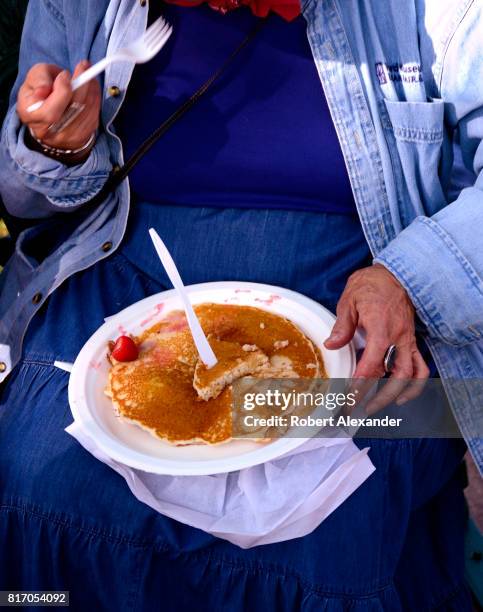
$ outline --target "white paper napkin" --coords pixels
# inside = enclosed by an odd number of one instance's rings
[[[91,454],[123,476],[135,497],[162,514],[227,540],[243,548],[293,539],[310,533],[357,489],[375,469],[367,454],[369,449],[359,450],[351,439],[311,439],[293,451],[267,463],[227,474],[208,476],[168,476],[153,474],[131,468],[108,457],[75,421],[65,429]]]

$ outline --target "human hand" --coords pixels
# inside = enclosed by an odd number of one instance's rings
[[[337,307],[337,320],[328,339],[324,343],[328,350],[338,349],[349,343],[359,326],[366,332],[366,347],[353,375],[353,379],[375,379],[384,376],[384,356],[389,346],[393,344],[397,347],[396,361],[389,380],[368,404],[366,410],[370,415],[394,401],[399,405],[416,398],[420,394],[429,375],[429,369],[417,347],[415,333],[415,311],[406,291],[396,278],[382,265],[376,264],[357,271],[350,276]]]
[[[71,75],[68,71],[52,64],[39,63],[33,66],[27,74],[24,82],[20,88],[17,99],[17,112],[21,122],[31,129],[34,136],[49,146],[61,149],[78,149],[85,145],[98,127],[101,103],[101,93],[98,81],[93,79],[73,93],[71,89]],[[54,133],[48,128],[53,124],[59,121],[66,110],[74,101],[86,106],[73,122],[60,132]],[[77,64],[72,77],[75,78],[89,68],[90,64],[86,59]],[[34,103],[41,103],[36,105],[36,110],[28,110]]]

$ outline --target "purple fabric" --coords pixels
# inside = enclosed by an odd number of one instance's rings
[[[138,199],[152,202],[199,206],[287,209],[357,214],[343,158],[306,36],[304,18],[300,17],[289,23],[273,15],[261,31],[208,94],[189,111],[154,147],[132,174],[131,185]],[[136,67],[117,125],[128,155],[167,117],[216,70],[258,20],[246,7],[223,15],[205,6],[190,8],[163,4],[163,12],[174,28],[174,33],[159,55],[146,64]]]

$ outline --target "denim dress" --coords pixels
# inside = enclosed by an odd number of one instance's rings
[[[334,310],[350,272],[369,264],[371,259],[358,218],[346,203],[346,210],[294,209],[260,206],[251,201],[244,207],[196,202],[147,201],[141,196],[154,176],[141,166],[132,180],[133,202],[127,231],[120,248],[110,257],[68,279],[51,296],[34,319],[25,338],[23,359],[9,378],[0,403],[0,590],[69,590],[73,610],[239,610],[314,611],[471,610],[463,574],[463,539],[466,515],[460,466],[465,444],[449,440],[357,440],[359,446],[369,446],[376,472],[310,535],[295,540],[243,550],[227,542],[160,515],[134,498],[122,478],[79,446],[63,429],[72,421],[67,396],[68,374],[52,366],[55,360],[73,361],[83,345],[106,317],[151,294],[171,288],[147,237],[147,228],[156,227],[169,248],[186,284],[223,280],[238,280],[268,283],[296,290]],[[126,133],[127,150],[137,135]],[[162,163],[160,149],[152,153]]]

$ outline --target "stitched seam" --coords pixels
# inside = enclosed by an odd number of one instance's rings
[[[33,171],[16,159],[14,159],[11,155],[9,150],[8,153],[9,157],[14,169],[18,169],[31,180],[32,177],[47,186],[51,185],[58,186],[59,180],[63,182],[82,182],[87,183],[92,182],[100,178],[108,178],[109,174],[106,172],[95,171],[91,172],[87,175],[74,177],[70,176],[64,176],[60,179],[58,179],[44,177]],[[7,146],[9,147],[11,143],[7,137]],[[89,189],[93,189],[96,187],[92,187]]]
[[[76,531],[89,537],[96,537],[107,542],[117,544],[123,544],[127,546],[147,550],[153,549],[166,552],[170,552],[169,546],[157,543],[150,547],[144,542],[132,540],[126,537],[113,535],[101,530],[74,524],[71,520],[51,515],[46,515],[32,507],[28,508],[24,506],[3,503],[0,507],[0,512],[17,512],[57,526],[57,527],[71,529]]]
[[[361,153],[356,153],[357,157],[353,157],[353,152],[347,144],[353,137],[350,128],[335,102],[332,79],[329,74],[331,70],[326,64],[336,59],[333,50],[328,60],[326,50],[332,46],[329,39],[321,46],[320,40],[316,40],[309,23],[307,33],[316,66],[329,106],[330,113],[338,134],[339,139],[351,180],[351,184],[357,200],[362,203],[358,208],[366,238],[373,253],[376,254],[378,244],[380,244],[379,233],[375,231],[364,205],[367,200],[364,183],[357,168],[357,160],[361,158]],[[353,88],[357,89],[356,94],[362,94],[353,97],[354,103],[361,116],[361,126],[366,138],[370,138],[372,147],[375,151],[374,136],[371,131],[372,123],[365,99],[360,86],[360,79],[342,22],[338,7],[333,1],[322,5],[325,12],[330,11],[335,17],[331,15],[330,22],[336,22],[338,32],[332,32],[334,36],[338,35],[344,38],[341,50],[341,57],[348,67],[346,72],[350,70],[356,84]],[[384,217],[390,217],[387,201],[387,197],[381,160],[372,152],[367,163],[377,172],[377,194],[384,202],[385,206]],[[390,241],[393,236],[390,235],[389,222],[382,226]],[[310,4],[305,8],[317,9]]]
[[[315,0],[301,0],[301,11],[303,14],[313,2]]]
[[[63,529],[68,528],[74,529],[83,534],[97,537],[108,542],[112,542],[143,550],[152,550],[164,552],[184,558],[188,561],[200,557],[219,566],[228,566],[237,570],[242,570],[253,575],[271,573],[280,578],[290,578],[294,579],[309,592],[315,595],[329,597],[337,597],[347,599],[367,600],[373,598],[394,585],[389,581],[375,588],[369,594],[345,593],[322,588],[307,581],[304,577],[293,571],[278,567],[271,563],[263,563],[263,566],[252,566],[239,561],[235,561],[216,556],[209,550],[192,552],[176,551],[166,545],[154,544],[150,546],[144,543],[131,540],[126,538],[114,536],[89,528],[78,526],[67,520],[61,520],[52,516],[47,516],[28,508],[3,503],[0,507],[0,512],[16,512],[34,517],[44,522],[50,522]]]
[[[63,207],[63,206],[78,205],[80,206],[87,203],[103,189],[104,183],[103,184],[94,186],[89,188],[88,190],[81,194],[70,195],[46,196],[49,201],[56,206]]]
[[[20,363],[20,365],[26,364],[24,365],[33,365],[40,366],[46,368],[53,368],[53,369],[62,371],[64,371],[59,368],[55,367],[53,363],[49,362],[45,362],[37,360],[25,358]]]
[[[44,0],[44,4],[46,8],[54,19],[63,27],[65,27],[65,22],[64,17],[61,11],[48,0]]]
[[[39,173],[34,171],[17,159],[12,156],[10,151],[12,147],[18,144],[10,139],[9,131],[6,125],[12,120],[13,114],[9,114],[4,123],[3,134],[9,159],[15,171],[20,170],[27,178],[30,182],[33,177],[39,182],[49,186],[57,186],[60,180],[63,182],[79,182],[90,183],[101,178],[108,178],[109,174],[106,170],[100,171],[93,170],[82,176],[63,176],[61,179],[57,178],[42,177]],[[92,158],[89,160],[92,167],[95,168],[94,161],[96,165],[99,158],[97,151],[97,143],[91,151]],[[88,188],[95,189],[96,185]],[[39,152],[37,155],[41,155]]]
[[[440,92],[442,92],[442,85],[444,73],[446,57],[450,46],[458,29],[459,29],[462,23],[470,10],[474,4],[474,0],[469,0],[469,2],[465,9],[462,11],[461,16],[458,22],[455,26],[452,33],[448,36],[442,56],[441,61],[440,59],[441,71],[439,77],[438,87]]]
[[[365,97],[361,83],[361,77],[355,63],[351,47],[343,23],[340,9],[338,3],[332,0],[332,9],[337,16],[339,28],[344,38],[345,44],[348,46],[346,51],[350,61],[355,70],[356,79],[355,82],[359,84],[359,97],[352,94],[359,111],[364,118],[361,122],[362,132],[366,134],[366,139],[370,139],[372,143],[365,149],[369,152],[370,162],[370,166],[374,167],[378,175],[377,188],[377,193],[381,195],[381,198],[384,203],[384,212],[378,224],[380,233],[386,236],[388,242],[395,237],[389,207],[389,200],[387,192],[382,161],[371,115],[367,101]],[[373,255],[377,255],[375,249],[378,242],[378,237],[373,230],[373,225],[368,216],[364,214],[366,223],[362,223],[363,227],[364,233],[371,234],[374,246],[368,241]],[[364,205],[357,211],[362,220],[364,212]],[[345,126],[344,121],[341,125]],[[348,135],[349,139],[353,136]],[[353,173],[357,175],[358,171]]]
[[[411,142],[415,141],[423,142],[438,143],[442,141],[443,137],[443,130],[435,130],[420,128],[398,127],[393,128],[395,136],[401,140]]]
[[[99,178],[109,178],[109,173],[105,171],[97,171],[89,172],[89,175],[75,177],[69,176],[63,176],[59,179],[44,177],[37,173],[32,171],[27,167],[12,158],[12,160],[23,172],[29,176],[35,177],[40,182],[42,182],[47,185],[51,184],[56,187],[60,181],[65,182],[91,182]],[[91,189],[95,189],[97,187],[91,187]]]

